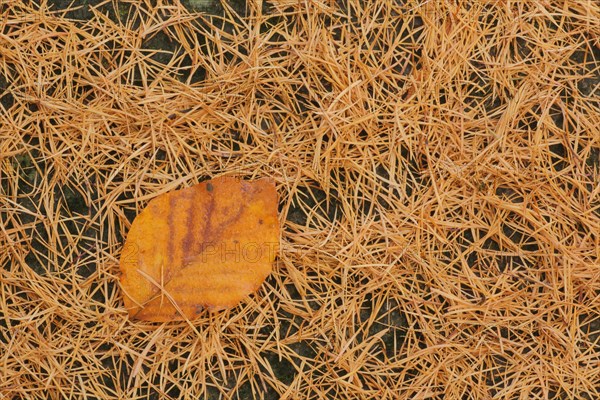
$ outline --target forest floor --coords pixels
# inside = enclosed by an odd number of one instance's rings
[[[211,3],[198,0],[128,1],[0,1],[0,399],[44,398],[371,399],[600,399],[600,5],[584,0],[436,2],[388,0],[290,1]],[[131,221],[155,196],[224,175],[248,179],[273,178],[279,195],[280,249],[274,270],[259,291],[232,309],[202,315],[190,322],[151,323],[130,319],[123,305],[118,264]]]

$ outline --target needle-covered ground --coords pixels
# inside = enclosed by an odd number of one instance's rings
[[[61,11],[50,3],[15,0],[0,6],[0,398],[175,399],[599,399],[600,390],[600,5],[590,0],[494,1],[299,0],[248,2],[245,11],[224,4],[218,16],[192,12],[177,0],[108,2],[82,10]],[[282,243],[275,269],[260,290],[234,309],[204,314],[189,323],[146,323],[128,319],[119,282],[119,260],[132,220],[155,196],[220,176],[275,180],[278,193]]]

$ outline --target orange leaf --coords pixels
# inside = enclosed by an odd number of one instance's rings
[[[167,193],[157,197],[135,218],[128,235],[121,258],[121,286],[125,294],[124,301],[130,317],[151,321],[166,321],[192,319],[205,309],[213,311],[235,306],[246,296],[256,291],[272,270],[272,265],[279,247],[279,228],[277,216],[278,199],[273,179],[265,178],[252,182],[227,177],[221,177],[181,190]]]

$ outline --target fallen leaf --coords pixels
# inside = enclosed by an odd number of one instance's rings
[[[277,217],[278,199],[273,179],[265,178],[251,182],[229,177],[221,177],[184,189],[163,194],[151,200],[146,208],[135,218],[127,237],[120,261],[121,277],[121,286],[124,292],[124,304],[131,318],[160,322],[194,318],[205,309],[213,311],[234,307],[246,296],[256,291],[272,270],[272,265],[279,248],[279,226]]]

